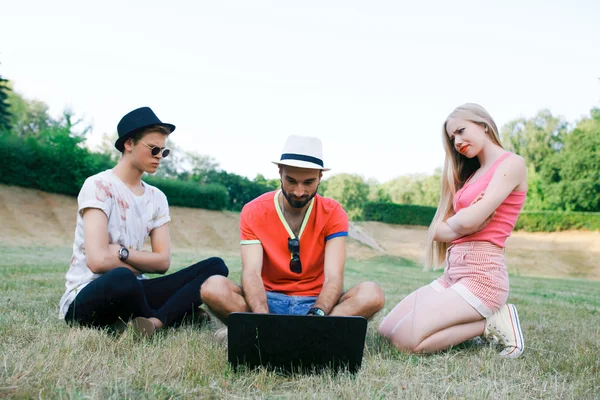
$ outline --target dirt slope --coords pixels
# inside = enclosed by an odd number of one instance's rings
[[[73,239],[77,205],[75,198],[16,187],[0,185],[0,241],[6,245],[71,245]],[[526,275],[561,277],[572,277],[600,279],[600,265],[597,261],[600,255],[600,232],[583,232],[535,233],[515,232],[508,242],[506,254],[510,272]],[[191,249],[218,254],[237,254],[239,250],[238,213],[171,207],[172,222],[170,229],[173,247]],[[351,225],[348,252],[349,257],[360,259],[381,255],[399,256],[418,261],[422,261],[427,235],[427,228],[392,225],[374,222],[362,222]]]

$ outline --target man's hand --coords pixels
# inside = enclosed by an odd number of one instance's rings
[[[108,247],[108,253],[114,255],[115,259],[119,259],[119,251],[121,247],[121,245],[117,244],[109,244]],[[123,261],[119,260],[119,261],[121,265],[120,266],[130,269],[136,276],[138,276],[142,274],[140,271]],[[85,255],[85,247],[86,249],[85,242],[82,246],[82,250],[84,255]]]

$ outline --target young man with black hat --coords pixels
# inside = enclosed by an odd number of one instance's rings
[[[220,319],[226,322],[228,315],[234,312],[352,316],[371,317],[384,306],[384,294],[375,282],[364,282],[343,293],[343,278],[346,255],[346,238],[348,234],[348,216],[336,200],[321,197],[317,192],[324,168],[321,141],[317,138],[290,135],[286,143],[280,161],[272,161],[279,166],[281,189],[262,195],[245,205],[241,213],[240,229],[241,233],[242,280],[241,288],[227,278],[217,276],[209,278],[203,285],[201,291],[202,299]]]
[[[200,288],[206,279],[214,275],[228,276],[228,269],[220,258],[210,258],[167,276],[147,280],[143,273],[164,274],[170,266],[171,256],[169,229],[170,216],[166,197],[159,189],[141,181],[143,173],[155,173],[162,159],[171,152],[165,146],[166,139],[175,129],[174,125],[161,122],[150,108],[143,107],[130,112],[122,118],[117,127],[119,137],[114,146],[123,154],[116,167],[87,178],[78,196],[78,211],[72,259],[66,277],[66,291],[60,302],[60,316],[69,323],[76,322],[86,326],[103,327],[112,326],[120,330],[126,327],[125,323],[131,319],[134,330],[145,336],[151,336],[157,328],[178,324],[186,316],[209,316],[197,306],[201,305]],[[142,248],[149,235],[152,251],[146,251]]]

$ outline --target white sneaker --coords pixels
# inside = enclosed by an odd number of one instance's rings
[[[484,334],[486,338],[491,339],[496,338],[501,346],[505,347],[500,354],[501,357],[508,358],[517,358],[524,352],[524,344],[522,332],[516,307],[512,304],[507,304],[486,320],[485,332]]]

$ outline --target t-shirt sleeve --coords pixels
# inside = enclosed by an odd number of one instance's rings
[[[348,217],[346,213],[339,204],[334,209],[331,217],[328,221],[325,227],[325,242],[336,237],[344,236],[348,236],[348,232],[349,226],[348,221]]]
[[[252,228],[253,224],[252,225],[253,218],[252,207],[244,206],[241,213],[240,218],[240,244],[244,245],[255,244],[260,244],[261,242],[256,234]]]
[[[102,210],[110,220],[111,211],[113,207],[114,197],[114,192],[109,182],[99,177],[96,176],[86,179],[78,195],[78,213],[82,214],[83,211],[88,208],[94,208]]]
[[[159,227],[171,221],[169,210],[168,202],[165,194],[161,191],[156,188],[153,188],[154,194],[154,202],[155,206],[154,210],[153,217],[150,223],[150,228],[151,230]]]

